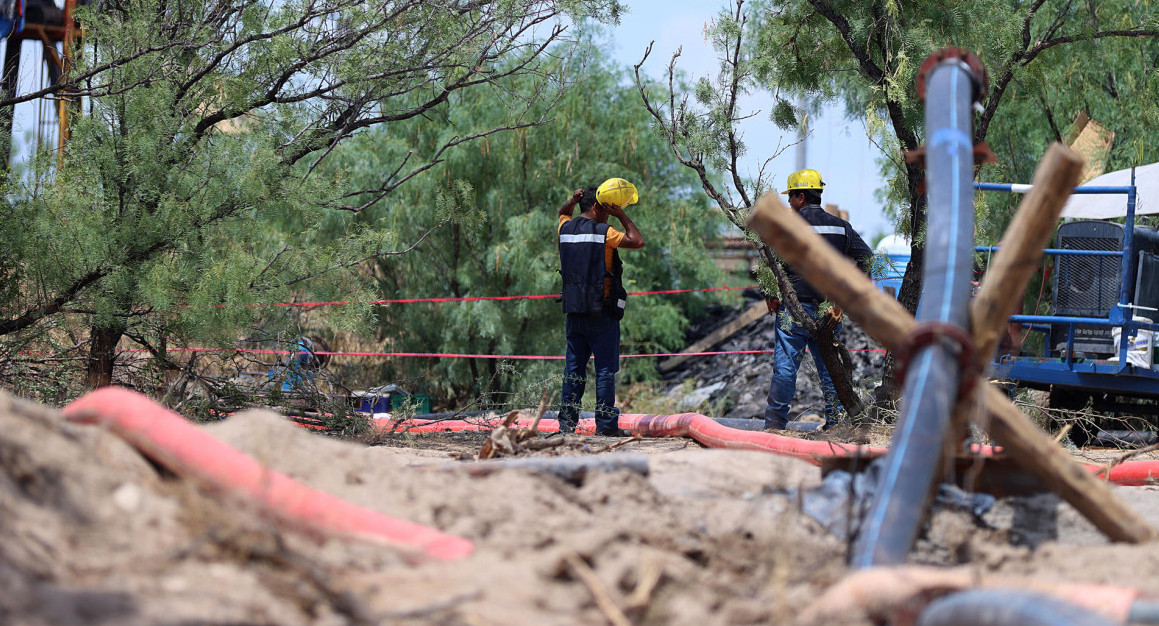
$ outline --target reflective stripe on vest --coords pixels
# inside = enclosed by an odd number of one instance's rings
[[[562,234],[560,237],[560,243],[604,243],[605,237],[604,235],[596,234]]]
[[[813,225],[813,230],[819,234],[824,235],[845,235],[845,227],[840,226]]]

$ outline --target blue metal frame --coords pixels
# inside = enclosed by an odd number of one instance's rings
[[[1132,176],[1132,185],[1125,187],[1075,187],[1073,194],[1126,194],[1127,208],[1124,232],[1123,251],[1101,251],[1046,248],[1043,253],[1058,256],[1112,256],[1120,258],[1120,272],[1119,299],[1106,318],[1094,318],[1061,316],[1013,315],[1009,320],[1030,324],[1030,331],[1050,333],[1054,326],[1063,325],[1067,327],[1066,351],[1063,356],[1051,357],[1049,344],[1045,346],[1043,357],[1004,356],[992,364],[992,375],[1030,384],[1063,386],[1149,398],[1159,398],[1159,370],[1134,366],[1127,363],[1128,341],[1120,341],[1118,361],[1074,359],[1074,325],[1121,327],[1121,337],[1130,337],[1139,329],[1159,331],[1159,323],[1145,323],[1134,320],[1129,303],[1131,262],[1135,257],[1133,234],[1137,190]],[[975,190],[1025,193],[1031,189],[1031,185],[988,183],[974,183]],[[974,249],[979,252],[994,252],[998,247],[979,246]]]

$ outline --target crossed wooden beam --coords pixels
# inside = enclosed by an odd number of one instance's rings
[[[1137,543],[1159,538],[1159,533],[1112,492],[1110,485],[1085,469],[1018,410],[1002,392],[980,379],[976,392],[959,400],[945,446],[949,454],[957,450],[971,415],[988,415],[990,421],[983,425],[1014,461],[1055,491],[1113,541]],[[1083,165],[1082,159],[1059,143],[1050,147],[1035,173],[1032,190],[1023,198],[971,306],[972,336],[980,366],[976,371],[983,372],[993,357],[1008,316],[1022,295],[1053,233],[1062,208],[1079,179]],[[900,350],[919,324],[896,300],[882,292],[853,263],[840,254],[775,194],[769,193],[758,201],[748,224],[773,250],[890,351]]]

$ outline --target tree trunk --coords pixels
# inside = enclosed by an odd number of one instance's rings
[[[911,243],[911,256],[897,297],[898,301],[906,310],[915,315],[921,297],[924,262],[924,237],[922,237],[927,215],[927,195],[917,192],[924,178],[924,170],[919,169],[912,163],[907,165],[906,171],[910,181],[910,201],[911,205],[909,238]],[[881,410],[893,410],[901,392],[894,375],[895,369],[895,360],[892,350],[885,356],[881,384],[875,389],[873,402],[867,417],[876,422],[883,422],[877,416]]]
[[[86,372],[86,386],[91,389],[112,385],[113,368],[116,358],[116,347],[124,331],[124,327],[120,325],[113,326],[93,326],[90,331],[90,355]]]
[[[773,272],[780,288],[782,299],[782,305],[787,307],[794,319],[804,327],[811,335],[817,348],[817,355],[829,373],[839,400],[851,419],[855,419],[862,411],[864,407],[852,384],[852,361],[847,348],[833,335],[834,326],[827,324],[821,324],[805,313],[799,302],[788,278],[768,246],[761,244],[759,248],[763,259]]]

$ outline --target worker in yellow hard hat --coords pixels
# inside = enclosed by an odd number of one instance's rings
[[[561,298],[566,318],[566,352],[560,408],[558,415],[560,432],[574,432],[578,422],[580,403],[586,384],[586,368],[589,358],[594,356],[596,376],[596,435],[625,436],[619,428],[619,411],[615,407],[615,375],[619,368],[620,320],[623,316],[627,295],[622,282],[623,266],[618,253],[618,248],[635,249],[643,248],[645,243],[640,231],[624,211],[624,207],[639,201],[635,185],[621,178],[612,178],[597,187],[576,190],[560,208],[557,231],[559,238],[560,270],[563,280]],[[620,231],[607,224],[608,216],[615,216],[625,229]],[[577,203],[581,208],[578,218],[571,218]]]
[[[820,379],[825,401],[826,428],[835,424],[844,412],[830,375],[820,359],[813,339],[807,330],[785,310],[770,306],[777,316],[774,358],[774,372],[768,395],[764,417],[766,429],[778,430],[787,428],[790,405],[796,393],[796,377],[806,346],[813,356]],[[812,169],[802,169],[789,175],[786,190],[781,193],[788,195],[789,205],[819,234],[844,255],[858,263],[867,274],[874,253],[848,222],[825,211],[821,205],[821,196],[825,185],[819,172]],[[815,289],[790,267],[785,268],[798,300],[808,315],[819,321],[827,312],[818,309],[826,297]],[[840,340],[841,325],[838,321],[833,334]]]

